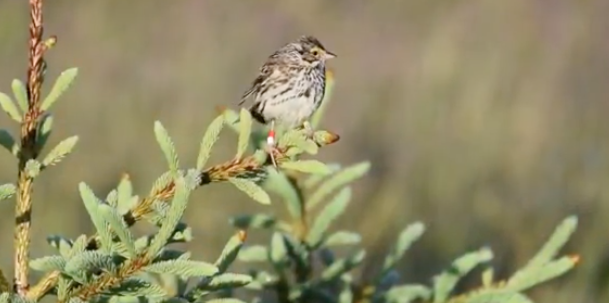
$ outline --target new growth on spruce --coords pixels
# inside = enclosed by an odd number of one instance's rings
[[[19,161],[17,184],[0,184],[0,201],[16,197],[15,256],[15,276],[12,282],[0,270],[0,303],[17,302],[37,302],[49,295],[59,302],[245,302],[235,296],[251,298],[250,302],[317,302],[340,303],[362,302],[395,303],[419,302],[440,303],[532,303],[523,291],[566,273],[577,264],[578,257],[557,255],[578,225],[575,217],[566,218],[531,260],[507,279],[497,281],[489,264],[493,257],[491,248],[482,248],[459,257],[429,283],[411,284],[401,281],[396,264],[427,229],[422,222],[411,223],[402,231],[379,269],[379,275],[370,279],[357,278],[353,270],[365,262],[366,250],[359,247],[361,236],[351,231],[331,229],[332,223],[346,211],[353,194],[351,185],[366,174],[372,164],[364,162],[344,167],[301,157],[318,154],[319,149],[337,141],[337,135],[325,130],[318,130],[310,141],[302,130],[279,130],[278,135],[278,170],[271,166],[269,157],[263,149],[265,130],[253,130],[252,118],[247,110],[235,111],[226,108],[211,122],[201,141],[199,154],[193,167],[184,166],[165,127],[158,121],[154,123],[153,134],[167,163],[167,171],[152,184],[149,193],[137,194],[128,175],[123,175],[114,189],[107,193],[98,193],[83,181],[77,185],[83,205],[97,233],[70,238],[59,235],[48,235],[47,242],[56,250],[55,254],[29,259],[29,250],[32,203],[31,193],[34,180],[52,166],[58,164],[76,148],[78,136],[68,137],[42,155],[53,128],[53,115],[49,111],[76,78],[78,70],[71,67],[60,74],[48,94],[42,99],[40,89],[47,68],[42,55],[55,44],[55,38],[42,41],[42,0],[30,0],[31,13],[28,82],[12,81],[12,97],[0,92],[0,106],[10,119],[22,125],[18,136],[0,129],[0,144]],[[290,217],[279,218],[269,213],[243,214],[230,218],[230,223],[236,230],[216,260],[199,260],[186,251],[175,248],[173,244],[192,241],[192,229],[181,219],[188,206],[191,191],[218,182],[228,182],[260,204],[286,207]],[[222,163],[207,165],[212,149],[225,128],[237,133],[236,155]],[[454,294],[455,285],[477,266],[486,266],[480,287],[461,294]],[[131,228],[141,220],[158,227],[153,234],[136,235]],[[247,234],[261,232],[268,234],[266,243],[246,243]],[[40,280],[30,285],[29,269],[45,273]],[[248,266],[245,272],[233,272],[230,268],[236,261]],[[324,107],[313,117],[312,126],[318,127],[324,111]],[[330,97],[334,81],[329,73],[326,98]],[[347,247],[350,252],[341,254],[336,248]],[[269,192],[281,198],[273,202]]]

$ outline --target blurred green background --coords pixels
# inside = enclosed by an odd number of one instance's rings
[[[153,135],[153,120],[161,120],[174,138],[184,166],[195,163],[201,137],[219,105],[234,106],[267,55],[286,42],[306,33],[315,35],[339,57],[329,62],[338,80],[333,98],[322,126],[342,135],[339,143],[322,150],[319,159],[347,164],[369,159],[374,163],[370,175],[357,183],[349,214],[335,226],[362,232],[370,256],[363,274],[374,269],[403,226],[419,219],[427,224],[428,231],[400,264],[407,281],[429,282],[431,277],[463,253],[489,244],[494,250],[499,274],[505,276],[525,263],[565,215],[578,213],[581,226],[565,252],[582,254],[582,264],[566,277],[537,288],[532,293],[537,302],[605,302],[609,301],[609,124],[605,121],[609,108],[609,0],[423,1],[318,1],[79,1],[57,0],[45,2],[46,33],[59,35],[58,46],[47,54],[50,81],[67,67],[80,67],[78,80],[54,108],[55,128],[50,145],[74,133],[81,137],[75,153],[37,179],[34,198],[33,258],[51,252],[44,239],[51,232],[73,237],[93,230],[76,192],[79,180],[89,183],[98,195],[104,195],[116,184],[123,171],[131,174],[139,194],[147,194],[151,183],[166,167]],[[196,258],[213,260],[234,230],[227,223],[229,216],[245,212],[282,212],[279,202],[269,208],[255,203],[229,185],[217,184],[196,191],[185,220],[194,227],[195,242],[191,246]],[[9,93],[11,79],[25,76],[28,9],[24,1],[0,1],[0,91]],[[0,203],[0,267],[7,270],[12,264],[12,203]],[[227,131],[211,162],[230,159],[235,150],[236,136]],[[2,151],[0,184],[16,179],[16,160]],[[17,126],[2,115],[0,126],[17,132]]]

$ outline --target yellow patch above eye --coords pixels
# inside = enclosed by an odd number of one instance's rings
[[[320,48],[316,47],[315,47],[311,49],[310,53],[314,55],[317,55],[321,53],[323,51]]]

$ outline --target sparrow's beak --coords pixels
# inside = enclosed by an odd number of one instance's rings
[[[324,59],[328,60],[329,59],[335,58],[337,56],[334,53],[327,51],[325,53]]]

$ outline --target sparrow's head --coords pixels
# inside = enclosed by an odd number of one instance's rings
[[[336,55],[325,48],[318,39],[312,36],[301,36],[299,39],[286,45],[283,49],[290,59],[298,64],[312,67],[316,67],[324,64],[326,60],[336,57]]]

